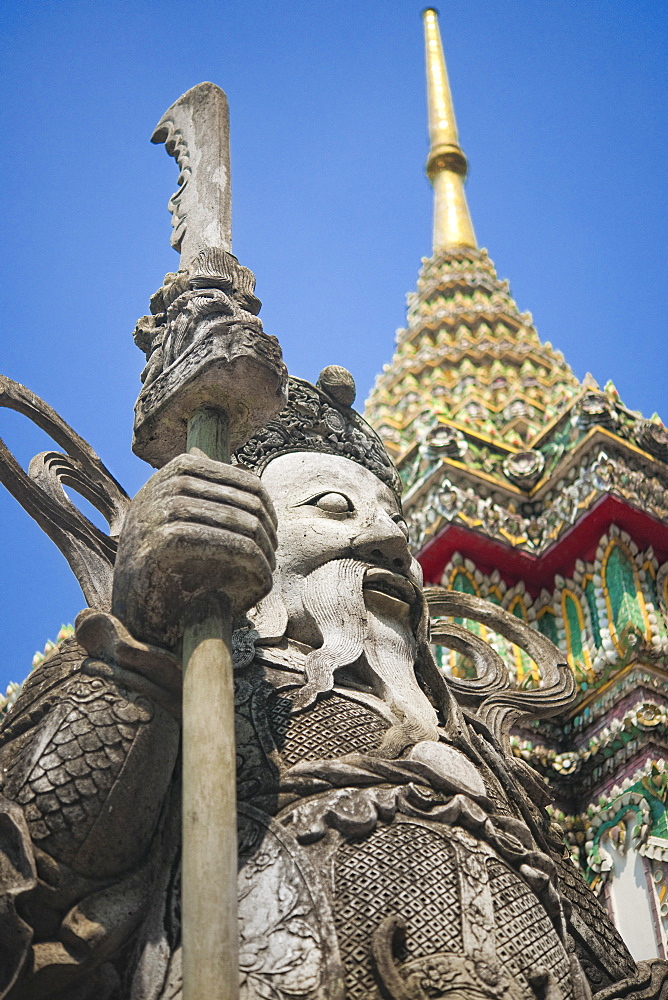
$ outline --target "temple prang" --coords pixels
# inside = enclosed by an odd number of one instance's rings
[[[580,382],[558,349],[540,340],[530,313],[521,313],[485,249],[477,248],[464,191],[467,162],[460,148],[436,12],[424,11],[430,151],[426,170],[434,189],[434,243],[432,257],[423,259],[416,290],[408,295],[407,326],[398,331],[394,356],[377,378],[365,410],[393,458],[405,486],[403,503],[413,545],[428,584],[490,600],[551,639],[568,659],[578,691],[573,705],[553,719],[513,728],[512,751],[545,776],[555,796],[554,817],[560,822],[573,857],[636,953],[646,938],[657,956],[665,956],[668,938],[668,769],[665,764],[668,736],[668,430],[655,414],[649,420],[625,407],[611,382],[602,386],[589,374]],[[491,641],[524,688],[536,688],[542,679],[525,654],[499,635]],[[473,665],[455,650],[436,646],[437,659],[448,677],[471,677]],[[483,625],[469,623],[482,638],[491,638]]]

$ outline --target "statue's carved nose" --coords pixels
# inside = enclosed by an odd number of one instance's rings
[[[410,564],[410,557],[405,536],[399,527],[388,519],[387,523],[377,524],[360,533],[353,541],[352,546],[355,556],[363,561],[400,573],[406,573]]]

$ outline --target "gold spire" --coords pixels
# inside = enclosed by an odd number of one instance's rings
[[[434,190],[434,217],[433,246],[434,252],[450,247],[477,247],[475,236],[464,192],[464,181],[467,171],[467,161],[460,147],[450,89],[439,30],[437,10],[428,7],[423,13],[425,34],[426,67],[430,148],[426,169]]]

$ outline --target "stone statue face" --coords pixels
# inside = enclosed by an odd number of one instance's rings
[[[307,658],[303,707],[336,684],[364,685],[386,703],[397,719],[397,745],[408,731],[430,739],[438,738],[436,712],[419,687],[414,672],[416,653],[416,628],[423,610],[420,568],[409,552],[406,526],[393,493],[371,472],[346,458],[318,453],[293,453],[273,459],[261,478],[274,504],[278,520],[277,566],[271,598],[288,614],[280,633],[314,648]],[[254,623],[263,636],[261,617]]]
[[[392,491],[367,469],[346,458],[318,453],[305,452],[280,456],[268,465],[262,476],[262,481],[274,504],[278,519],[277,565],[287,591],[293,590],[291,583],[305,578],[316,569],[332,561],[347,558],[358,560],[369,567],[364,580],[365,599],[383,605],[403,619],[407,609],[415,601],[414,585],[421,586],[421,569],[409,552],[407,527]]]

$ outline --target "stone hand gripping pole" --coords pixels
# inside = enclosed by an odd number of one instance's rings
[[[252,272],[240,266],[231,253],[231,208],[228,104],[224,93],[211,83],[202,83],[184,94],[161,118],[151,140],[165,145],[180,167],[179,188],[168,204],[172,213],[172,244],[181,254],[179,272],[166,276],[164,286],[151,298],[152,315],[139,321],[134,337],[148,356],[143,388],[136,403],[133,450],[157,468],[185,450],[227,463],[232,451],[281,410],[286,398],[287,375],[277,340],[263,332]],[[237,850],[233,676],[231,648],[232,608],[227,594],[207,592],[204,582],[197,597],[183,611],[183,813],[182,886],[183,1000],[233,1000],[238,994]]]

